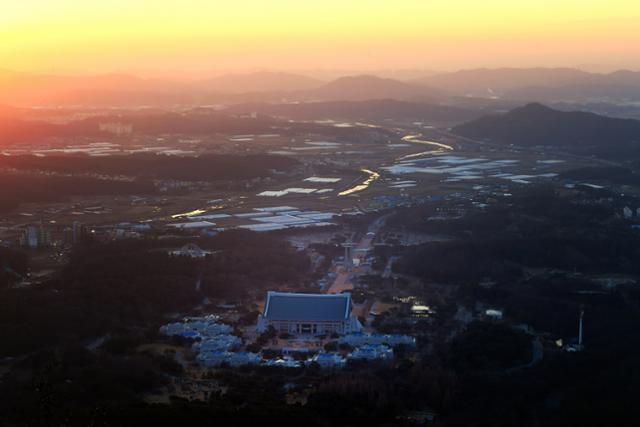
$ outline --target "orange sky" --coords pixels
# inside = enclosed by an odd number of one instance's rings
[[[0,14],[0,67],[11,69],[45,72],[131,72],[149,75],[181,72],[174,77],[191,76],[203,72],[253,69],[258,68],[292,70],[317,69],[339,69],[350,70],[419,68],[433,70],[505,66],[573,66],[603,70],[617,68],[640,69],[640,1],[530,0],[330,0],[316,1],[294,0],[100,0],[19,0],[3,2]]]

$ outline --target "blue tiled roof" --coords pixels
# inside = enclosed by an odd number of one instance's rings
[[[348,319],[351,313],[351,301],[350,294],[307,294],[291,293],[269,292],[267,296],[267,302],[265,306],[264,315],[268,320],[334,321],[340,321]]]

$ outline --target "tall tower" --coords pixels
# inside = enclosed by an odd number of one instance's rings
[[[582,342],[583,340],[583,323],[584,309],[585,308],[581,307],[579,320],[579,324],[578,345],[578,351],[582,350],[583,346]]]
[[[75,244],[79,242],[82,232],[82,225],[79,221],[74,221],[72,227],[72,243]]]
[[[348,242],[343,244],[344,249],[345,247],[344,261],[344,265],[346,269],[350,270],[353,266],[353,251],[354,243],[350,242]]]

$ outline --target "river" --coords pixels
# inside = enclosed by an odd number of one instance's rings
[[[367,169],[361,169],[361,172],[367,173],[368,177],[365,181],[339,193],[339,196],[344,196],[348,195],[365,190],[376,180],[380,177],[380,174],[374,171]]]
[[[425,140],[421,139],[423,135],[417,134],[415,135],[408,135],[402,138],[403,141],[408,142],[436,147],[437,149],[407,155],[399,157],[397,160],[403,160],[441,153],[447,151],[453,151],[454,149],[452,146],[445,144],[433,141]]]

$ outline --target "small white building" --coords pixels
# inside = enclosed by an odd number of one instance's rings
[[[250,352],[239,352],[217,351],[206,351],[200,353],[197,357],[198,362],[205,366],[218,366],[225,363],[233,367],[236,367],[246,365],[253,365],[260,364],[262,361],[261,355]]]
[[[290,357],[284,356],[286,357],[275,359],[266,360],[265,365],[270,366],[288,368],[298,368],[302,366],[301,362]]]
[[[378,360],[388,360],[393,358],[393,350],[385,345],[365,345],[355,349],[353,352],[348,355],[348,359]]]
[[[487,309],[485,312],[485,316],[489,319],[496,321],[499,321],[503,319],[503,312],[502,310],[494,309]]]
[[[338,341],[341,343],[345,343],[355,347],[365,345],[379,345],[384,344],[389,346],[404,345],[411,347],[416,347],[416,340],[414,337],[407,335],[392,334],[366,333],[356,333],[343,336]]]
[[[330,352],[321,352],[312,357],[308,362],[314,362],[319,364],[323,368],[337,368],[344,367],[346,363],[346,359],[336,353]]]
[[[165,335],[179,335],[191,338],[200,338],[207,339],[207,338],[230,333],[234,330],[232,327],[226,324],[218,323],[218,318],[214,316],[208,316],[204,317],[195,317],[187,318],[182,322],[175,322],[164,325],[158,330]]]
[[[177,229],[186,230],[199,230],[212,228],[216,226],[216,224],[212,222],[206,221],[194,221],[192,222],[174,223],[168,224],[169,227],[173,227]]]
[[[204,258],[208,255],[210,255],[213,253],[211,251],[207,251],[202,249],[197,245],[193,243],[189,243],[178,250],[169,251],[170,255],[179,256],[187,256],[196,259],[200,259]]]
[[[243,341],[239,337],[232,335],[217,335],[219,336],[209,337],[202,341],[194,343],[192,346],[192,350],[196,352],[223,351],[231,350],[231,349],[239,347]]]

